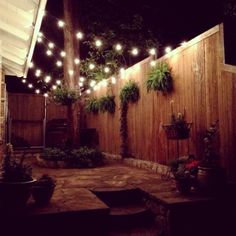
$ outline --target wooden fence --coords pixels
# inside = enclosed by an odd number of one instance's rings
[[[100,144],[100,148],[104,151],[115,154],[120,154],[120,143],[119,126],[120,128],[119,92],[124,84],[129,80],[133,80],[137,82],[140,88],[140,99],[136,104],[129,105],[128,112],[128,135],[129,151],[131,155],[137,158],[162,163],[166,163],[168,159],[172,159],[176,157],[176,142],[172,140],[169,144],[169,156],[167,156],[167,140],[162,125],[170,122],[171,109],[170,108],[170,101],[174,100],[174,108],[175,112],[183,112],[184,108],[186,109],[186,120],[193,123],[189,144],[191,153],[199,157],[203,156],[203,136],[206,130],[214,121],[219,120],[220,124],[220,137],[218,141],[218,145],[222,158],[222,162],[230,168],[230,175],[236,179],[235,168],[236,170],[236,158],[234,157],[236,142],[235,136],[236,129],[233,125],[234,121],[235,104],[233,103],[236,92],[235,81],[236,76],[235,71],[235,67],[231,66],[230,73],[221,67],[224,65],[223,26],[218,24],[217,26],[202,34],[188,42],[185,46],[181,46],[158,60],[164,60],[170,65],[174,82],[174,92],[168,95],[164,95],[158,92],[153,92],[147,93],[145,84],[150,68],[150,57],[143,61],[126,70],[124,78],[119,77],[118,82],[110,87],[102,87],[90,95],[99,97],[105,94],[113,94],[117,105],[115,114],[101,114],[95,115],[91,114],[87,114],[87,127],[98,129]],[[187,153],[188,140],[182,140],[180,146],[180,152],[182,156]]]

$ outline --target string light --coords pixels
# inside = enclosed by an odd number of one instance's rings
[[[52,49],[56,46],[55,45],[53,42],[49,42],[48,45],[49,48]]]
[[[66,56],[66,52],[65,51],[61,51],[60,54],[61,57],[65,57]]]
[[[81,82],[79,82],[79,86],[82,87],[83,85],[83,83]]]
[[[37,69],[35,73],[35,76],[38,77],[41,75],[41,70],[39,69]]]
[[[29,68],[33,68],[34,67],[34,63],[32,62],[30,62],[29,67]]]
[[[68,72],[71,77],[74,73],[75,72],[71,69],[69,69]]]
[[[29,88],[33,88],[33,86],[31,83],[29,84],[28,85]]]
[[[110,68],[109,67],[105,67],[104,70],[105,73],[109,73],[110,72]]]
[[[40,37],[38,37],[37,40],[38,43],[42,43],[42,38]]]
[[[131,53],[133,56],[137,56],[139,52],[138,48],[133,48],[131,52]]]
[[[150,50],[149,48],[149,53],[150,55],[155,56],[156,54],[156,49],[155,48],[151,48]]]
[[[46,52],[47,56],[52,56],[52,51],[48,49]]]
[[[116,84],[116,79],[117,78],[113,77],[111,79],[112,84]]]
[[[95,91],[99,88],[98,87],[96,84],[93,88],[94,92]]]
[[[150,64],[153,68],[156,64],[156,61],[152,60],[150,63]]]
[[[85,91],[87,92],[85,93],[90,94],[91,92],[91,90],[89,89]]]
[[[99,39],[98,38],[95,42],[95,46],[99,48],[102,46],[102,41]]]
[[[83,77],[81,77],[79,78],[80,82],[84,82],[85,80],[85,78]]]
[[[76,33],[76,38],[80,40],[83,39],[83,33],[80,31]]]
[[[60,20],[58,21],[58,25],[60,28],[64,27],[65,24],[64,21]]]
[[[56,80],[56,84],[59,85],[61,84],[61,81],[60,80]]]
[[[57,60],[56,63],[57,66],[60,67],[62,66],[62,61]]]
[[[122,45],[118,43],[115,45],[115,50],[117,51],[121,51],[122,49]]]
[[[172,48],[169,46],[165,48],[165,52],[167,53],[171,52]]]
[[[26,83],[26,79],[22,79],[22,83]]]
[[[80,62],[80,59],[76,58],[75,57],[74,62],[77,66]]]
[[[56,90],[57,88],[56,84],[55,86],[54,84],[52,87],[53,90]]]
[[[94,87],[96,83],[96,81],[92,80],[90,83],[90,87]]]
[[[38,90],[37,88],[35,91],[36,94],[39,94],[40,92],[39,88]]]
[[[40,37],[40,38],[44,36],[42,32],[38,32],[38,37]]]
[[[89,63],[89,69],[92,70],[95,68],[95,65],[91,63],[90,65]]]
[[[51,76],[48,75],[44,77],[46,78],[44,79],[45,83],[49,83],[51,80]]]
[[[48,94],[46,93],[44,93],[44,97],[48,97]]]

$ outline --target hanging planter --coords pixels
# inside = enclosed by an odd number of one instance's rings
[[[150,92],[152,90],[157,91],[161,91],[165,93],[171,92],[173,88],[172,79],[170,71],[170,69],[167,63],[161,62],[160,62],[154,67],[153,67],[148,76],[148,78],[146,82],[146,87],[148,92]]]
[[[70,105],[76,102],[79,98],[79,96],[76,90],[74,90],[66,88],[58,88],[52,92],[51,97],[53,101],[62,105]]]
[[[100,98],[98,102],[99,104],[99,111],[104,112],[102,113],[106,112],[113,113],[115,112],[115,110],[116,105],[114,100],[115,98],[115,96],[106,95],[108,96],[104,96]]]
[[[86,101],[85,107],[85,111],[89,113],[92,113],[97,114],[99,110],[99,100],[97,98],[93,97],[89,99]]]

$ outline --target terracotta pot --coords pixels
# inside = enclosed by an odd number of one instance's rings
[[[32,185],[37,181],[35,180],[30,180],[32,181],[16,182],[0,182],[0,208],[3,209],[15,209],[24,208],[31,194]]]

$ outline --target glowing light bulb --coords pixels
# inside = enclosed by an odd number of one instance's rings
[[[94,87],[96,83],[96,81],[92,80],[90,83],[90,87]]]
[[[155,56],[156,54],[156,49],[155,48],[151,48],[150,50],[149,48],[149,53],[150,55]]]
[[[48,83],[51,81],[51,76],[47,75],[48,76],[45,76],[44,80],[47,84]]]
[[[169,46],[165,48],[165,52],[167,53],[171,52],[172,48]]]
[[[37,69],[35,73],[35,76],[38,77],[41,75],[41,70],[39,69]]]
[[[95,91],[99,88],[98,87],[96,84],[93,88],[94,92]]]
[[[33,62],[30,62],[29,67],[29,68],[33,68],[34,66]]]
[[[26,79],[22,79],[22,83],[26,83]]]
[[[83,40],[83,36],[84,36],[82,32],[81,33],[80,31],[76,33],[76,38],[81,40],[82,38]]]
[[[56,84],[55,86],[54,84],[52,87],[53,90],[56,90],[57,88]]]
[[[43,33],[42,32],[38,32],[38,37],[43,37]]]
[[[74,62],[77,66],[80,62],[80,59],[76,58],[75,57]]]
[[[44,97],[48,97],[48,94],[46,93],[44,93]]]
[[[153,68],[156,64],[156,61],[152,60],[150,63],[150,64]]]
[[[105,67],[104,70],[105,73],[109,73],[110,72],[110,68],[109,67]]]
[[[80,82],[84,82],[85,80],[85,78],[83,77],[81,77],[79,78]]]
[[[38,90],[37,88],[35,91],[36,94],[39,94],[40,92],[39,88]]]
[[[33,88],[33,86],[31,83],[29,84],[28,85],[29,88]]]
[[[60,80],[56,80],[56,84],[59,85],[61,84],[61,81]]]
[[[139,52],[138,48],[133,48],[131,52],[131,53],[133,56],[137,56]]]
[[[46,52],[47,56],[51,56],[52,55],[52,51],[48,49]]]
[[[98,48],[102,46],[102,41],[98,39],[95,41],[95,46],[98,47]]]
[[[42,42],[42,38],[40,37],[38,37],[37,40],[38,43],[41,43]]]
[[[65,24],[64,21],[60,20],[58,21],[58,25],[60,28],[64,27]]]
[[[115,45],[115,50],[117,51],[121,51],[122,49],[122,45],[118,43],[118,44]]]
[[[82,87],[83,85],[83,83],[81,82],[79,82],[79,86]]]
[[[90,65],[89,63],[89,69],[92,70],[95,68],[95,65],[91,63]]]
[[[55,45],[53,42],[49,42],[48,45],[49,48],[52,49],[56,46]]]
[[[63,66],[62,65],[62,61],[57,60],[56,65],[59,67]]]
[[[68,72],[71,77],[74,73],[75,72],[71,69],[69,69]]]
[[[113,77],[111,79],[112,84],[116,84],[116,79],[117,78]]]
[[[91,90],[89,89],[85,91],[87,92],[85,93],[90,94],[91,92]]]
[[[61,57],[65,57],[66,56],[66,52],[65,51],[61,51],[60,54]]]

